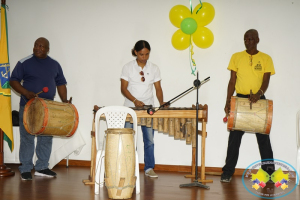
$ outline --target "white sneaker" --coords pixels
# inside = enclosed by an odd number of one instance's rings
[[[149,169],[146,173],[145,171],[145,175],[151,178],[157,178],[158,176],[154,171],[152,168],[150,171]]]

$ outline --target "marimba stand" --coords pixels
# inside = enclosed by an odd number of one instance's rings
[[[198,182],[207,183],[211,183],[214,181],[212,180],[206,180],[205,173],[205,146],[207,134],[206,129],[206,123],[205,119],[202,119],[202,131],[198,130],[198,135],[201,135],[201,160],[200,177],[201,179],[199,180],[198,178]],[[192,147],[192,174],[185,175],[186,178],[196,178],[196,174],[195,176],[196,170],[196,148],[198,147]]]
[[[84,179],[83,182],[86,185],[91,185],[95,184],[95,178],[96,160],[96,156],[97,154],[96,149],[95,132],[95,116],[98,109],[99,111],[99,107],[95,105],[94,108],[94,116],[92,125],[91,138],[92,136],[91,147],[91,165],[90,174],[88,178],[89,179]]]

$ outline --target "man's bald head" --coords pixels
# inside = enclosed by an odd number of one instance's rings
[[[258,42],[259,44],[259,40],[258,31],[254,29],[249,29],[244,35],[244,42],[246,49],[247,52],[252,55],[256,54],[258,52],[257,47]]]
[[[33,52],[36,57],[42,59],[46,58],[49,51],[49,45],[50,45],[48,40],[46,38],[42,37],[41,37],[37,39],[34,44]]]
[[[250,30],[246,31],[245,36],[248,32],[248,35],[250,33],[254,35],[258,38],[259,38],[259,35],[257,30],[255,29],[248,29]]]

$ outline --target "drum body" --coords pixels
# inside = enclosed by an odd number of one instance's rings
[[[227,125],[228,130],[239,130],[247,132],[266,134],[269,134],[272,125],[273,107],[273,101],[265,99],[258,100],[256,103],[252,103],[252,109],[250,109],[250,103],[248,98],[231,97],[230,110],[230,114]]]
[[[68,137],[72,136],[75,132],[78,126],[79,119],[77,110],[73,104],[59,102],[38,98],[34,98],[29,100],[25,106],[23,117],[24,126],[27,132],[33,135],[50,136],[63,136]]]
[[[116,199],[126,199],[131,198],[135,185],[136,180],[135,171],[135,152],[134,131],[129,128],[124,128],[122,129],[108,129],[105,131],[107,135],[106,137],[105,158],[105,184],[108,190],[108,194],[109,198]]]

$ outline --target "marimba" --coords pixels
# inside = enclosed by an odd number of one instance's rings
[[[193,147],[196,147],[196,112],[195,108],[188,107],[182,108],[175,108],[172,107],[168,108],[162,108],[156,112],[152,115],[149,115],[145,109],[141,108],[133,108],[136,113],[138,118],[137,123],[143,126],[151,127],[159,132],[163,132],[164,134],[168,134],[169,136],[173,136],[175,140],[185,140],[187,144],[192,144]],[[198,115],[199,119],[203,119],[207,121],[207,106],[203,107],[201,106],[199,112],[198,110]],[[132,124],[132,120],[130,117],[125,120],[130,121]]]
[[[192,164],[191,169],[192,173],[191,175],[187,175],[184,177],[191,178],[195,177],[196,153],[196,110],[195,106],[187,108],[162,108],[154,113],[153,115],[149,115],[145,109],[141,108],[133,108],[137,115],[138,121],[138,125],[144,125],[149,127],[153,126],[153,129],[170,135],[170,136],[174,136],[174,139],[185,140],[187,144],[192,144]],[[201,151],[201,180],[197,180],[200,182],[213,182],[210,180],[205,180],[205,141],[207,134],[206,129],[206,125],[208,117],[208,105],[199,105],[198,116],[199,122],[202,122],[202,130],[197,132],[202,136]],[[89,179],[83,180],[84,184],[94,184],[95,180],[96,155],[95,134],[95,129],[94,125],[95,121],[95,115],[99,107],[95,105],[94,108],[94,114],[93,125],[91,133],[92,137],[91,164],[91,169]],[[125,121],[132,121],[129,114]],[[105,116],[101,116],[101,119],[105,119]]]

